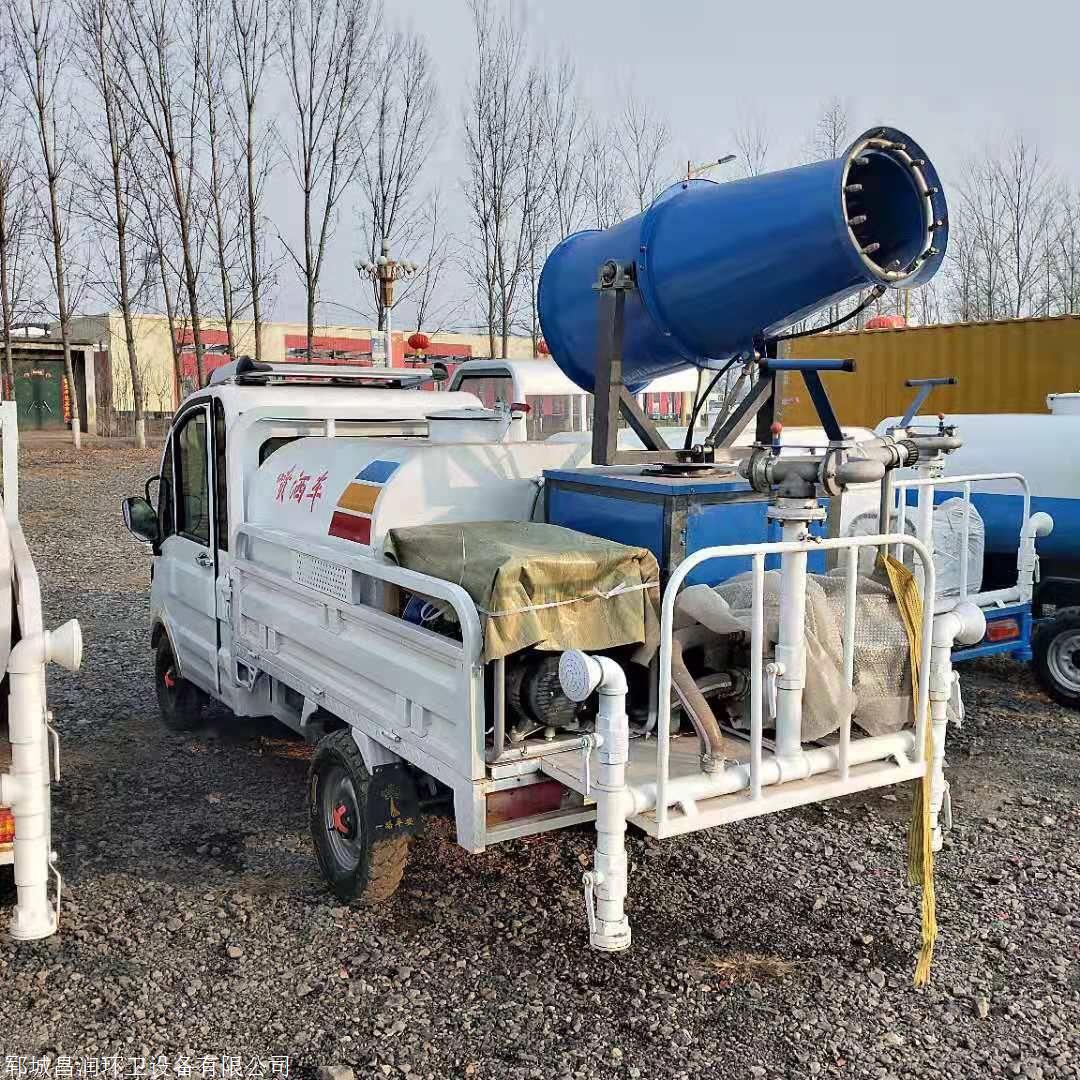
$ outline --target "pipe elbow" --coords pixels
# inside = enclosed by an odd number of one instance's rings
[[[56,629],[24,638],[16,643],[10,652],[7,669],[10,673],[18,675],[29,674],[42,664],[54,662],[71,671],[76,671],[81,665],[83,644],[80,624],[76,620],[70,620]]]
[[[980,608],[970,603],[961,603],[951,610],[935,618],[933,625],[932,643],[935,648],[950,649],[957,643],[966,645],[975,644],[984,637],[986,630],[985,616]]]
[[[1054,529],[1054,520],[1050,514],[1040,511],[1030,516],[1025,526],[1024,535],[1032,538],[1048,536]]]
[[[628,690],[625,674],[619,664],[607,657],[590,655],[580,650],[572,649],[564,652],[560,658],[559,669],[560,684],[567,696],[574,701],[585,701],[594,691],[609,696],[625,696]]]

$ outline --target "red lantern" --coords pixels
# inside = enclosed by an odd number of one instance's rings
[[[537,354],[541,356],[545,356],[549,355],[549,348],[544,338],[540,338],[537,343]]]
[[[431,343],[430,338],[425,334],[421,332],[416,332],[409,336],[407,343],[410,348],[415,352],[422,353],[428,349]]]
[[[870,330],[883,329],[896,329],[905,328],[907,324],[906,318],[902,315],[877,315],[869,319],[866,324],[866,329]]]

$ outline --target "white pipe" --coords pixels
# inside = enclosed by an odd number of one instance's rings
[[[748,788],[750,781],[750,770],[748,764],[736,764],[719,773],[687,775],[670,779],[667,785],[665,797],[670,805],[693,802],[730,794]],[[796,761],[787,760],[782,765],[774,755],[765,756],[760,767],[761,785],[768,786],[839,769],[839,745],[804,749]],[[916,735],[910,729],[889,735],[864,737],[851,741],[846,757],[850,766],[891,759],[910,759],[916,756]],[[654,809],[657,805],[658,785],[653,781],[628,786],[626,816],[635,816]]]
[[[945,748],[949,704],[952,694],[954,677],[951,659],[954,644],[974,644],[983,638],[986,627],[985,618],[980,608],[969,602],[958,604],[953,610],[935,618],[933,625],[929,689],[932,746],[929,760],[931,845],[934,852],[941,850],[943,838],[939,822],[940,813],[948,786],[944,778]]]
[[[82,644],[79,623],[73,619],[56,630],[24,638],[15,645],[9,657],[9,733],[12,755],[10,771],[0,774],[0,802],[11,809],[15,827],[14,864],[17,899],[11,926],[11,936],[22,941],[51,936],[57,929],[57,913],[49,901],[47,888],[52,856],[50,850],[47,791],[49,783],[43,668],[52,660],[71,670],[77,670],[81,661]]]
[[[1021,602],[1031,602],[1038,569],[1038,559],[1035,542],[1036,538],[1047,536],[1053,531],[1054,524],[1052,516],[1043,512],[1037,512],[1026,520],[1022,529],[1017,561],[1018,569],[1018,587]]]
[[[625,704],[627,685],[624,673],[616,662],[603,656],[595,657],[576,650],[563,653],[560,662],[560,677],[564,690],[572,700],[582,701],[598,690],[599,704],[594,740],[599,766],[589,786],[596,802],[596,842],[593,870],[584,876],[591,945],[598,950],[613,952],[628,949],[631,943],[631,931],[625,912],[627,885],[627,860],[625,848],[626,816],[626,766],[629,755],[629,727]]]
[[[783,763],[790,760],[796,763],[801,753],[802,709],[806,670],[805,626],[807,574],[807,551],[790,551],[781,556],[781,575],[779,597],[779,626],[775,654],[777,666],[775,735],[776,757]],[[799,542],[806,539],[806,521],[783,521],[782,542]]]

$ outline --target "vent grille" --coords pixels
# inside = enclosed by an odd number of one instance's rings
[[[346,602],[350,601],[350,571],[346,568],[324,559],[301,553],[294,553],[293,580],[298,584]]]

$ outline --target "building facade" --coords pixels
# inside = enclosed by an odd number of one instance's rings
[[[128,434],[134,405],[124,323],[119,311],[73,319],[72,332],[80,341],[94,343],[93,390],[96,425],[92,430],[100,434]],[[142,377],[146,410],[151,420],[168,418],[182,397],[198,386],[193,334],[187,326],[179,332],[179,371],[166,316],[141,313],[134,318],[134,333],[138,368]],[[421,356],[408,346],[409,330],[393,333],[392,366],[423,366],[437,359],[452,365],[474,357],[488,355],[488,336],[448,332],[431,333],[429,346]],[[373,328],[338,325],[319,325],[311,345],[315,360],[371,364],[372,338],[382,334]],[[307,351],[307,333],[304,324],[265,321],[261,329],[262,359],[270,363],[304,359]],[[227,332],[221,320],[205,319],[200,330],[205,349],[204,366],[207,372],[229,361]],[[256,355],[254,325],[249,321],[234,321],[234,348],[237,355]],[[530,338],[511,338],[510,358],[521,359],[533,356]]]

